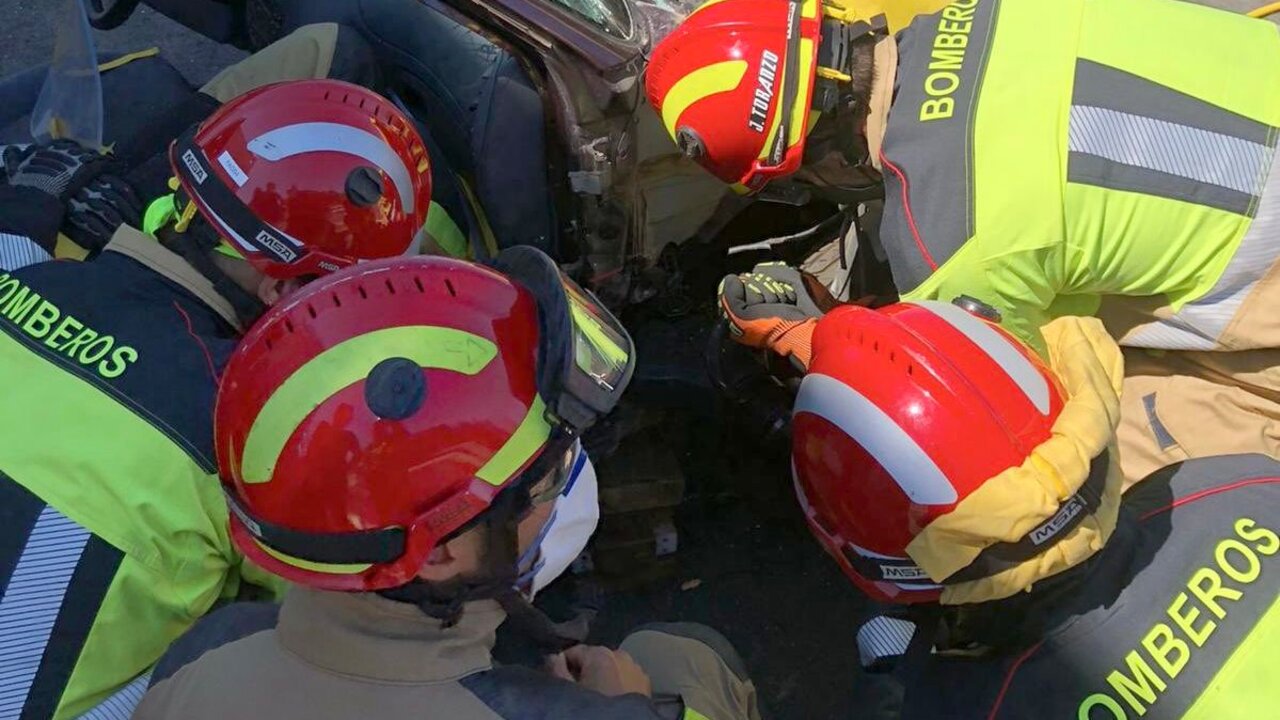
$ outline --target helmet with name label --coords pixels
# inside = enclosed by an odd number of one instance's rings
[[[424,224],[431,200],[431,179],[428,153],[412,122],[391,101],[367,89],[340,81],[323,79],[279,83],[252,90],[222,106],[208,118],[176,139],[170,147],[170,162],[179,182],[178,209],[189,214],[198,210],[231,250],[268,276],[280,279],[324,275],[363,260],[401,255],[409,249]]]
[[[645,78],[648,100],[683,153],[741,192],[756,192],[772,179],[790,175],[800,168],[812,112],[828,94],[817,91],[819,83],[849,82],[850,41],[874,31],[900,28],[919,13],[937,11],[948,0],[710,0],[693,12],[652,50]]]
[[[838,308],[820,320],[813,339],[813,359],[794,406],[793,464],[796,490],[814,535],[856,585],[875,600],[899,603],[938,601],[946,587],[979,582],[1038,557],[1098,510],[1113,472],[1104,452],[1113,428],[1101,433],[1101,447],[1065,453],[1081,466],[1072,488],[1070,472],[1048,473],[1050,496],[1040,486],[1014,487],[1019,482],[1035,483],[1036,468],[1049,466],[1058,452],[1049,444],[1068,398],[1055,373],[1028,348],[994,324],[952,304],[931,301],[898,304],[876,311],[855,307]]]

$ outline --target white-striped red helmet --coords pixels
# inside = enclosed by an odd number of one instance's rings
[[[1033,352],[998,327],[956,306],[940,302],[901,303],[878,311],[844,306],[820,320],[813,338],[813,358],[794,407],[793,466],[797,493],[814,534],[858,587],[880,601],[903,603],[937,601],[944,583],[960,580],[963,571],[948,578],[930,578],[909,556],[907,545],[930,521],[949,512],[992,477],[1025,461],[1032,450],[1047,439],[1065,400],[1057,378]]]
[[[261,272],[278,279],[325,274],[364,260],[405,254],[424,223],[431,200],[430,162],[425,147],[412,122],[390,101],[365,88],[335,80],[308,80],[274,84],[243,94],[173,141],[169,159],[185,193],[223,239]]]

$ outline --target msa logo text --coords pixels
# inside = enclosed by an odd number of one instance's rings
[[[1050,520],[1032,531],[1031,538],[1033,544],[1038,546],[1054,537],[1073,519],[1085,509],[1085,503],[1077,496],[1072,496]]]
[[[256,236],[256,241],[267,248],[283,262],[292,262],[298,257],[293,248],[279,239],[264,230],[259,232]]]
[[[881,565],[882,576],[889,581],[895,579],[904,580],[927,579],[928,577],[921,568],[914,566],[899,566]]]
[[[186,150],[182,156],[182,160],[198,184],[203,184],[207,178],[207,173],[197,159],[192,150]]]

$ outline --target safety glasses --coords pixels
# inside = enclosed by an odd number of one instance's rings
[[[491,266],[528,290],[537,301],[542,339],[538,360],[538,389],[554,421],[574,438],[615,408],[632,375],[636,360],[633,342],[625,328],[592,294],[564,275],[552,259],[535,247],[517,246],[503,251],[490,262]]]

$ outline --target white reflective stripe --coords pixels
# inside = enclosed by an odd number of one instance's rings
[[[151,675],[149,671],[137,678],[92,709],[80,716],[80,720],[127,720],[131,717],[147,691]]]
[[[224,220],[215,212],[210,208],[204,211],[205,216],[217,227],[214,228],[223,239],[232,241],[232,243],[238,246],[238,250],[243,254],[260,254],[262,250],[249,244]]]
[[[864,448],[894,479],[913,503],[931,505],[953,504],[957,498],[956,490],[931,458],[897,423],[865,396],[836,379],[822,374],[810,373],[802,382],[794,408],[794,415],[810,413],[831,422]]]
[[[1271,149],[1255,142],[1193,127],[1110,109],[1088,106],[1073,106],[1070,113],[1068,146],[1070,151],[1098,156],[1114,162],[1164,173],[1254,196],[1258,191],[1259,170],[1270,156]]]
[[[403,210],[410,215],[414,212],[415,200],[411,175],[403,161],[384,140],[369,132],[337,123],[299,123],[272,130],[250,141],[247,146],[251,152],[267,160],[276,161],[304,153],[321,151],[338,152],[354,155],[376,165],[391,178],[397,189]]]
[[[1050,408],[1050,394],[1048,382],[1012,341],[994,329],[990,325],[954,304],[937,301],[912,301],[912,303],[927,309],[948,322],[986,352],[988,356],[1004,370],[1038,411],[1043,415],[1048,415]]]
[[[52,256],[37,243],[25,236],[0,232],[0,271],[11,271],[30,265],[50,260]]]
[[[40,513],[0,600],[0,718],[15,718],[20,715],[39,667],[70,582],[91,533],[47,505]]]
[[[1236,315],[1247,297],[1280,256],[1280,163],[1273,159],[1255,216],[1226,268],[1210,290],[1202,297],[1185,305],[1169,319],[1151,322],[1126,334],[1122,344],[1126,346],[1180,350],[1217,350],[1219,337]]]

